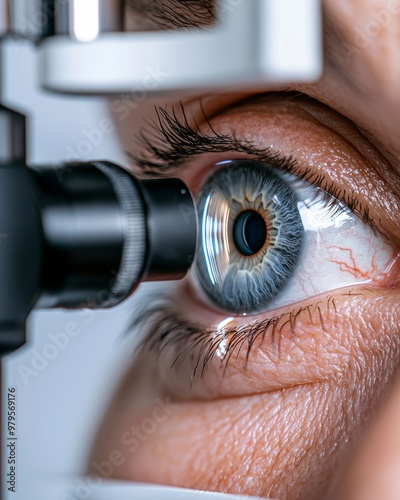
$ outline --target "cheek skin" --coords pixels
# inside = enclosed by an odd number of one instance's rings
[[[394,290],[385,290],[347,300],[353,314],[338,319],[331,333],[332,337],[347,337],[347,341],[341,347],[343,376],[327,378],[321,382],[310,380],[304,384],[243,397],[230,397],[204,401],[185,400],[174,401],[163,419],[154,424],[154,409],[169,396],[163,382],[149,360],[143,359],[131,368],[112,403],[101,428],[92,453],[91,470],[96,473],[97,469],[93,465],[109,459],[116,450],[122,457],[119,464],[113,468],[112,476],[116,478],[225,492],[293,499],[321,500],[348,447],[357,436],[384,393],[399,361],[399,292]],[[329,356],[323,360],[325,368],[329,361]],[[332,356],[332,365],[338,361]],[[325,348],[321,345],[321,357]],[[304,351],[305,363],[308,354]]]
[[[271,394],[205,403],[186,403],[161,427],[157,435],[149,441],[122,477],[144,481],[172,484],[190,488],[264,496],[269,495],[280,498],[289,490],[294,498],[294,492],[302,488],[298,478],[307,481],[308,486],[330,476],[325,463],[313,468],[312,477],[307,468],[320,456],[328,456],[335,448],[335,442],[343,440],[343,430],[339,424],[343,419],[341,412],[331,415],[326,409],[332,404],[338,405],[344,398],[340,388],[308,386]],[[314,414],[319,414],[324,417],[316,422]],[[321,432],[316,433],[312,430],[317,424]],[[317,489],[317,483],[312,485],[312,491]]]
[[[400,403],[400,381],[398,376],[388,396],[379,410],[377,417],[373,419],[366,432],[349,455],[348,460],[341,464],[342,474],[338,474],[340,481],[336,481],[326,500],[335,500],[339,498],[343,500],[363,500],[380,498],[397,500],[400,496],[400,484],[398,480],[398,472],[400,468],[400,433],[399,425]],[[364,481],[367,476],[369,478],[368,482]]]

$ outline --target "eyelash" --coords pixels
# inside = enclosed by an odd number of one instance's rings
[[[158,359],[167,347],[174,346],[179,352],[171,364],[171,369],[190,355],[192,359],[191,386],[197,374],[203,379],[207,367],[218,351],[224,340],[228,340],[224,354],[220,356],[221,364],[224,363],[223,377],[233,353],[238,353],[247,343],[246,360],[247,364],[254,343],[261,337],[263,343],[268,333],[270,337],[270,345],[280,357],[280,347],[283,329],[289,324],[291,337],[295,338],[296,321],[300,314],[304,312],[308,313],[309,320],[315,324],[319,322],[320,327],[326,332],[321,306],[324,302],[328,314],[338,315],[334,296],[328,296],[326,300],[304,306],[271,318],[253,321],[240,327],[230,327],[222,332],[207,328],[200,324],[196,324],[181,318],[173,301],[165,297],[159,297],[159,303],[143,310],[141,314],[135,316],[134,326],[129,327],[129,332],[132,328],[139,330],[141,326],[152,325],[145,332],[137,350],[153,351]],[[349,291],[340,295],[350,297],[363,296],[363,294]]]
[[[233,135],[221,134],[214,129],[203,111],[203,118],[212,133],[203,132],[195,123],[195,128],[190,125],[183,104],[179,103],[180,118],[174,105],[169,112],[166,108],[155,108],[156,119],[147,122],[147,127],[136,137],[144,152],[142,156],[136,156],[131,153],[127,153],[142,175],[154,177],[169,176],[185,164],[190,158],[206,153],[244,153],[259,161],[263,161],[273,165],[282,171],[296,176],[299,181],[306,181],[316,189],[316,201],[323,194],[328,216],[334,216],[343,211],[354,213],[365,223],[376,229],[374,222],[370,217],[368,207],[364,207],[355,196],[333,183],[326,181],[324,175],[312,172],[310,168],[301,168],[295,158],[272,153],[269,149],[261,149],[249,141],[242,141]],[[209,362],[214,356],[224,339],[229,339],[225,354],[221,360],[225,363],[225,370],[234,351],[239,350],[247,343],[246,363],[249,357],[254,342],[261,336],[263,340],[269,332],[272,346],[276,345],[279,354],[282,331],[285,326],[289,325],[292,338],[295,334],[296,321],[301,312],[308,311],[310,321],[317,319],[324,330],[324,322],[321,310],[321,301],[271,318],[251,322],[238,328],[232,327],[222,333],[190,322],[181,318],[173,303],[164,297],[158,303],[150,308],[142,307],[142,313],[134,318],[134,329],[140,326],[151,325],[138,348],[155,352],[158,357],[167,346],[172,345],[183,348],[172,364],[171,368],[188,355],[193,357],[192,383],[198,372],[202,378]],[[327,311],[333,309],[336,315],[335,299],[328,296],[326,305]],[[355,295],[350,292],[342,295]]]

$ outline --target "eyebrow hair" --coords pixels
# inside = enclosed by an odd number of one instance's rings
[[[160,29],[167,29],[172,27],[177,29],[192,28],[211,24],[215,19],[215,0],[125,0],[127,5],[133,12],[142,16],[144,27],[151,26]]]

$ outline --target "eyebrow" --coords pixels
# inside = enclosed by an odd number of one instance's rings
[[[125,0],[128,7],[132,12],[141,16],[141,23],[144,27],[163,29],[174,28],[180,29],[197,27],[211,24],[215,19],[215,0]]]

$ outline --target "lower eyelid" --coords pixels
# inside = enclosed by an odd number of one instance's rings
[[[172,310],[169,324],[161,324],[161,330],[149,325],[152,334],[148,336],[143,347],[146,351],[154,340],[149,357],[149,364],[155,354],[157,370],[166,390],[179,398],[191,398],[210,399],[275,391],[294,386],[328,381],[338,384],[351,368],[348,361],[357,356],[372,356],[377,344],[380,349],[393,348],[390,332],[391,325],[400,323],[400,311],[398,304],[400,289],[383,290],[358,288],[319,298],[291,310],[287,308],[266,328],[271,317],[258,318],[255,325],[242,323],[242,336],[231,328],[232,323],[225,323],[225,333],[229,339],[223,344],[223,327],[218,338],[216,326],[197,331],[192,322],[175,318]],[[204,359],[210,356],[204,369]],[[362,343],[363,349],[354,349]],[[355,361],[362,364],[365,360],[359,359]],[[163,335],[163,341],[157,341]]]
[[[369,285],[373,287],[385,289],[386,288],[398,288],[400,285],[400,251],[396,255],[396,251],[394,251],[394,257],[390,265],[387,270],[386,274],[380,275],[375,278]]]

